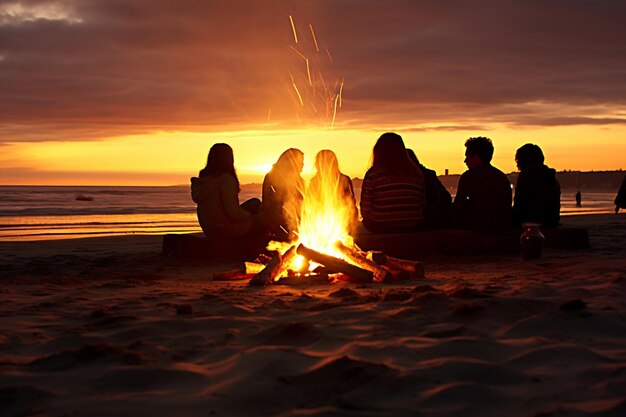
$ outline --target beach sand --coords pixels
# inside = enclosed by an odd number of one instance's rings
[[[60,241],[0,243],[0,416],[331,416],[626,416],[626,215],[565,216],[562,223],[590,228],[591,251],[544,250],[543,259],[523,262],[518,254],[496,257],[431,257],[425,260],[427,278],[402,285],[343,285],[300,287],[249,288],[246,281],[210,281],[213,272],[235,266],[162,258],[160,236],[127,236]]]

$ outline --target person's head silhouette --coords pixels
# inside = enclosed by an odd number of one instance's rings
[[[210,149],[207,158],[206,166],[199,173],[199,177],[205,177],[211,175],[220,175],[226,173],[231,174],[237,181],[239,187],[239,182],[234,165],[234,160],[233,149],[228,144],[222,143],[215,143]]]
[[[515,159],[519,170],[522,171],[531,167],[536,166],[542,165],[544,162],[544,156],[541,148],[537,145],[528,143],[524,145],[517,150],[515,155]]]
[[[470,170],[484,164],[489,164],[493,156],[494,150],[492,141],[486,137],[470,137],[465,143],[466,150],[464,161]]]

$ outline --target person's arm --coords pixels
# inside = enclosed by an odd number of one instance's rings
[[[235,178],[230,175],[225,175],[220,186],[220,193],[224,210],[228,218],[235,220],[251,220],[252,214],[242,209],[239,203],[238,198],[237,183]]]

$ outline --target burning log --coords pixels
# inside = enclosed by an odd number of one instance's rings
[[[302,244],[300,244],[297,249],[297,253],[311,260],[312,261],[323,265],[330,270],[342,273],[348,276],[351,282],[366,283],[371,283],[374,278],[374,273],[368,270],[348,263],[338,258],[320,253],[307,247]]]
[[[250,286],[260,286],[272,284],[275,280],[282,272],[292,262],[296,255],[296,249],[295,245],[289,248],[282,256],[279,254],[270,259],[265,268],[252,277],[249,283]]]
[[[393,272],[384,267],[379,265],[368,259],[361,253],[346,246],[342,242],[338,241],[334,244],[337,249],[352,262],[361,268],[365,269],[372,272],[374,281],[381,282],[388,282],[393,280]]]
[[[371,257],[372,261],[379,265],[388,266],[386,267],[407,271],[410,273],[411,278],[423,278],[425,274],[423,263],[418,261],[413,261],[395,258],[387,255],[381,252],[369,252],[368,256]]]
[[[324,273],[320,274],[310,274],[302,276],[281,278],[280,280],[276,282],[276,285],[301,286],[320,285],[329,284],[329,279],[328,274]]]

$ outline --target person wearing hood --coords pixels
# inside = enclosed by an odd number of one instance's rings
[[[240,185],[235,169],[233,151],[229,145],[222,143],[217,143],[211,147],[208,155],[206,167],[199,172],[199,177],[191,177],[191,192],[193,201],[197,204],[197,214],[199,223],[206,237],[236,237],[261,234],[265,232],[263,216],[259,213],[261,203],[259,199],[255,198],[248,200],[241,205],[239,203],[238,194],[240,190]]]
[[[512,225],[518,227],[527,222],[538,223],[547,228],[553,228],[559,224],[560,216],[560,185],[556,178],[556,173],[554,169],[547,167],[544,163],[544,156],[540,146],[533,144],[525,144],[516,151],[515,160],[520,171],[515,189],[514,204],[512,211]]]

